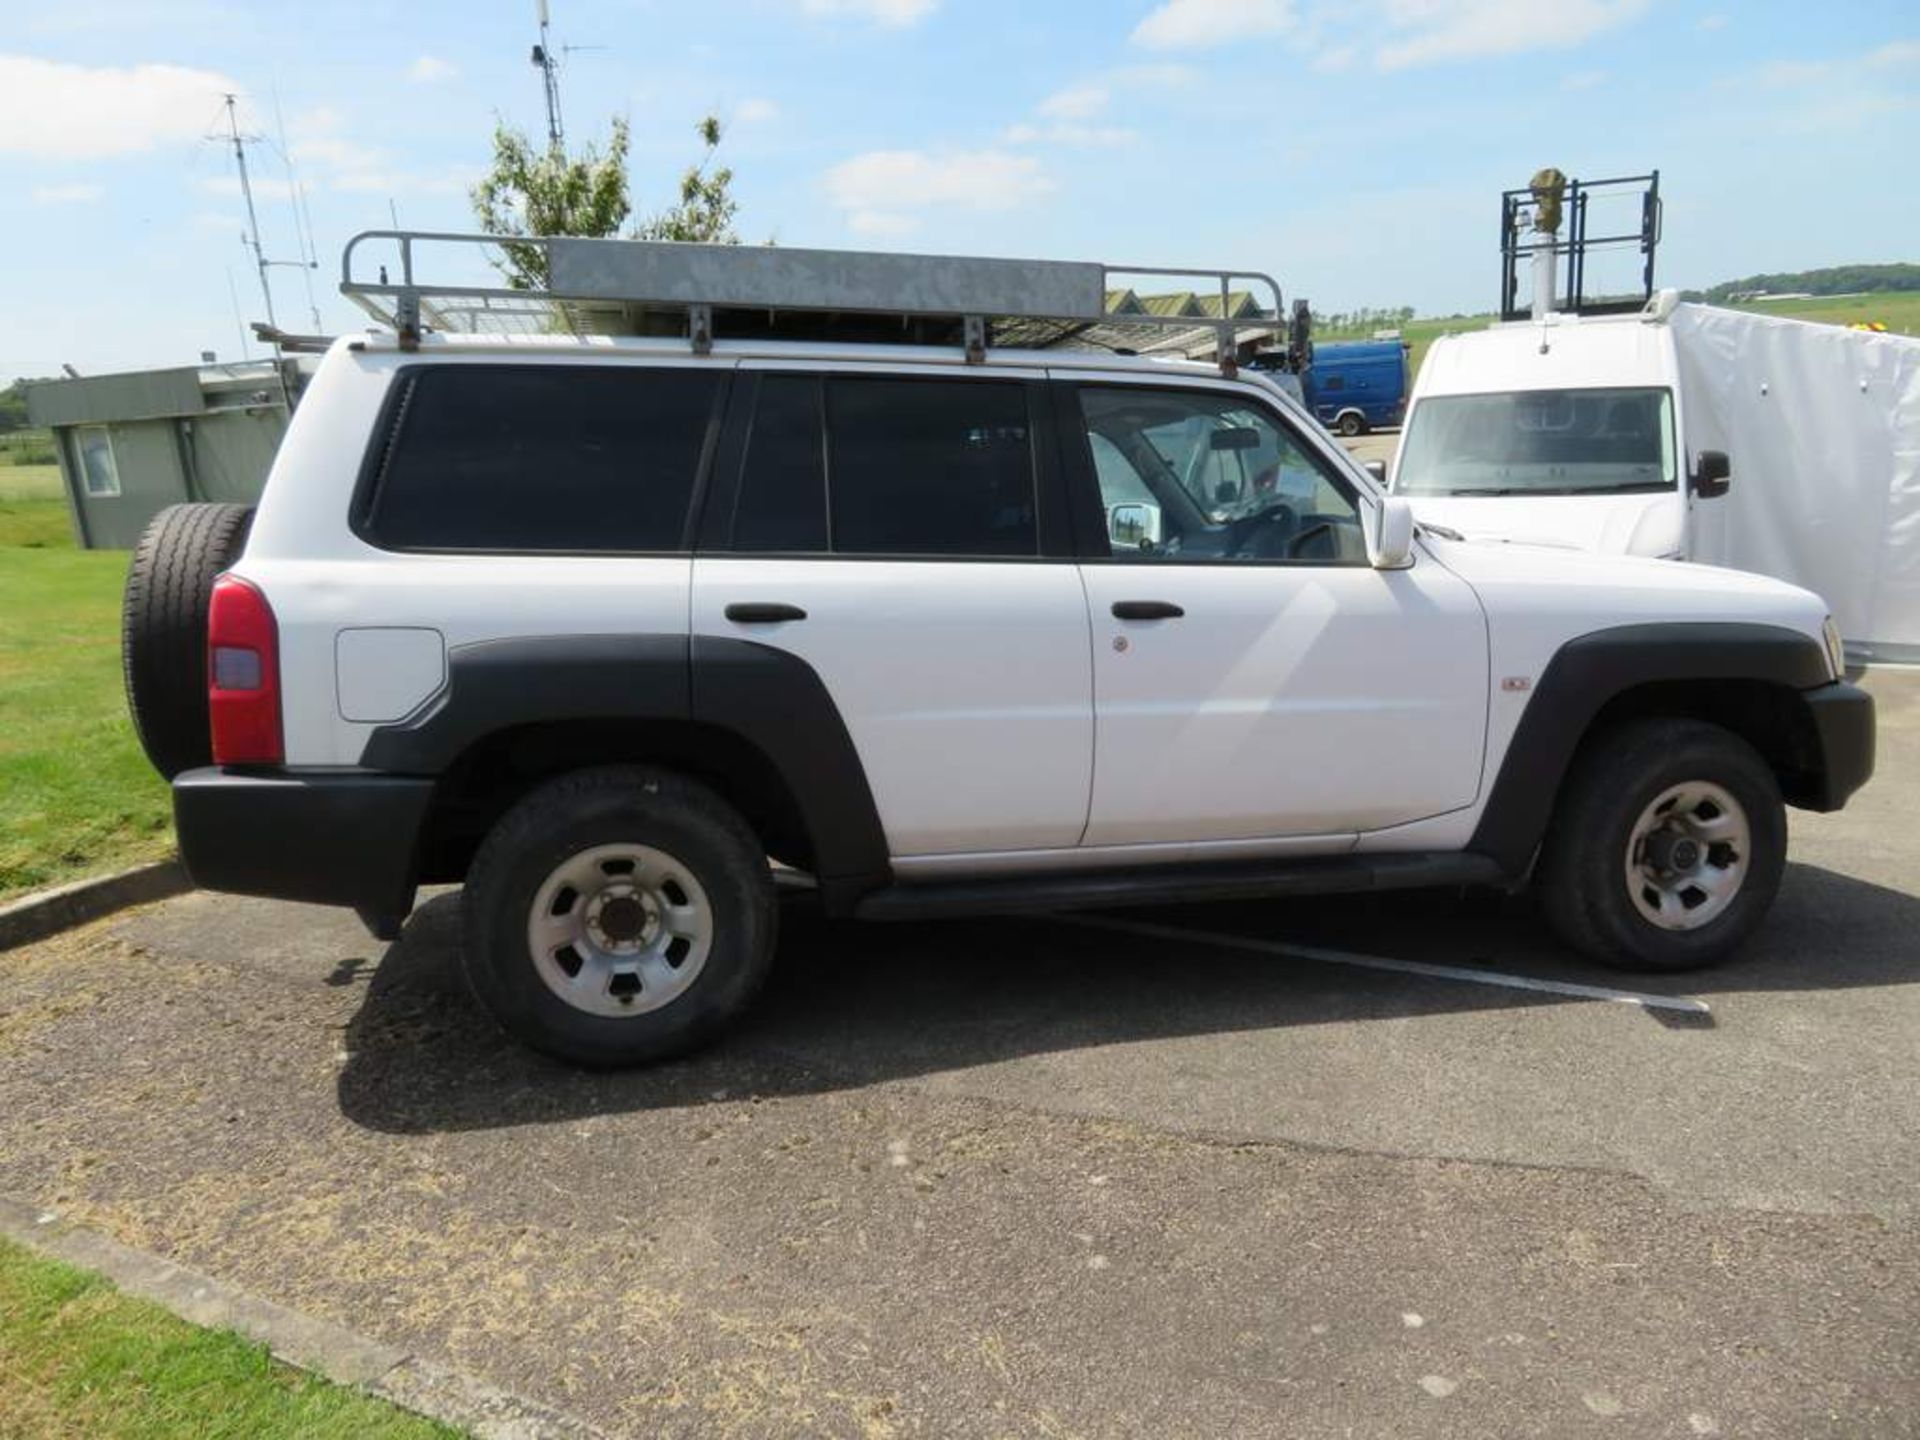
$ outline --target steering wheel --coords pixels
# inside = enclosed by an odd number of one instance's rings
[[[1228,543],[1223,553],[1230,557],[1256,555],[1263,540],[1275,532],[1270,527],[1278,527],[1283,534],[1299,523],[1297,513],[1287,501],[1276,499],[1261,508],[1229,522]],[[1287,548],[1282,553],[1291,553]]]

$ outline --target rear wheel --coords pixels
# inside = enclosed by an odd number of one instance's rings
[[[140,741],[154,767],[165,777],[212,763],[206,664],[206,639],[209,602],[214,579],[241,557],[254,513],[250,506],[199,503],[169,506],[159,512],[144,533],[132,556],[123,601],[123,672],[129,710]]]
[[[1335,425],[1339,434],[1345,437],[1356,437],[1364,433],[1367,427],[1363,416],[1356,412],[1349,411],[1339,416]]]
[[[751,1003],[770,967],[777,921],[772,878],[760,842],[740,817],[703,786],[669,772],[623,767],[583,771],[543,786],[506,815],[484,842],[467,879],[465,970],[476,994],[506,1029],[534,1048],[573,1063],[603,1066],[645,1063],[683,1053],[711,1039]]]
[[[1776,895],[1784,870],[1788,828],[1777,780],[1764,759],[1736,734],[1702,722],[1669,719],[1638,722],[1602,738],[1584,753],[1567,781],[1542,852],[1537,890],[1549,922],[1564,941],[1590,958],[1622,968],[1680,971],[1717,962],[1737,947],[1763,918]]]

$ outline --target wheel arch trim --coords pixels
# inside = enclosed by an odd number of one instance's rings
[[[1543,837],[1566,774],[1595,721],[1610,704],[1640,687],[1672,682],[1755,681],[1799,693],[1823,686],[1831,680],[1823,647],[1811,637],[1784,626],[1751,622],[1661,622],[1609,628],[1583,635],[1562,645],[1543,671],[1503,753],[1498,771],[1467,849],[1495,858],[1510,875],[1524,875]]]
[[[785,787],[806,833],[819,883],[830,898],[858,895],[889,880],[887,843],[867,778],[841,714],[817,672],[797,655],[745,640],[679,635],[579,635],[508,638],[451,647],[445,687],[428,709],[407,720],[373,729],[358,763],[367,771],[445,778],[477,747],[506,732],[576,722],[660,724],[724,734],[762,759]]]

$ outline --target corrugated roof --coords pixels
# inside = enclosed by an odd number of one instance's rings
[[[1192,291],[1143,296],[1138,297],[1141,308],[1146,313],[1158,316],[1187,316],[1200,314],[1196,298]]]

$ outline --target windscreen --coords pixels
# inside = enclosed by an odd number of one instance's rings
[[[1556,495],[1651,492],[1674,488],[1677,482],[1671,392],[1663,388],[1605,388],[1430,397],[1416,405],[1402,449],[1393,489],[1406,495]]]

